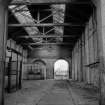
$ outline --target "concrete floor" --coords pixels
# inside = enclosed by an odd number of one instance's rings
[[[28,80],[23,82],[23,88],[20,90],[16,92],[10,94],[6,94],[5,97],[5,105],[98,105],[98,101],[96,92],[92,91],[88,89],[80,88],[80,82],[78,86],[78,84],[74,82],[67,82],[65,79],[64,81],[58,80],[43,80],[45,81],[39,80],[31,80],[33,81]]]

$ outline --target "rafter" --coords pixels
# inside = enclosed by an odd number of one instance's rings
[[[40,23],[46,20],[50,17],[54,15],[52,14],[48,15],[48,16],[44,18],[39,21]]]
[[[20,43],[23,45],[74,45],[74,43],[62,43],[64,42],[58,43],[59,42],[55,43],[50,43],[46,42],[48,43]]]
[[[53,31],[54,30],[56,29],[54,28],[51,29],[46,32],[45,31],[45,35]]]
[[[52,35],[54,34],[50,35],[36,35],[30,36],[32,35],[28,36],[24,36],[24,35],[17,37],[20,38],[75,38],[77,36],[75,35],[61,35],[63,36],[57,35]]]
[[[46,27],[59,26],[64,26],[77,27],[84,27],[86,25],[82,24],[78,24],[64,23],[44,23],[34,24],[30,24],[26,23],[28,24],[8,24],[9,27]]]
[[[11,5],[28,5],[35,4],[33,5],[44,4],[65,4],[69,3],[78,4],[90,4],[90,2],[75,2],[75,0],[26,0],[24,1],[18,1],[20,2],[13,1],[12,0]]]

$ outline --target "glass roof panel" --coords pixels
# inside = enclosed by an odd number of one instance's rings
[[[12,12],[16,18],[17,18],[20,23],[21,24],[25,24],[30,23],[35,24],[37,22],[32,16],[27,6],[25,5],[15,6],[17,5],[12,5],[10,6],[9,7],[9,8]],[[51,8],[53,15],[53,23],[64,23],[65,11],[65,4],[53,4],[52,6],[51,4]],[[41,33],[37,27],[24,27],[24,28],[29,35],[29,36],[34,35],[36,35],[41,34]],[[54,30],[56,35],[59,35],[63,36],[64,32],[64,27],[62,26],[54,26]],[[33,38],[33,39],[36,43],[37,41],[41,42],[43,39],[44,38]],[[56,38],[57,41],[63,41],[63,38]],[[19,0],[13,0],[16,1],[23,2],[25,1]]]
[[[51,5],[52,11],[53,15],[54,13],[53,18],[53,22],[56,23],[64,23],[65,9],[65,4],[55,4],[57,5],[53,4],[55,5]],[[55,26],[55,34],[60,35],[62,36],[64,33],[64,27],[62,26],[57,27],[59,26]],[[63,38],[57,38],[57,40],[63,41]]]
[[[9,6],[9,8],[12,12],[16,18],[17,18],[20,24],[25,24],[30,23],[34,24],[35,22],[28,9],[26,5],[21,6],[11,5],[13,6]],[[24,28],[29,35],[29,36],[34,35],[38,35],[36,34],[40,33],[37,27],[24,27]],[[27,10],[28,11],[23,11],[25,10]],[[35,38],[38,39],[39,41],[39,38]],[[15,12],[18,11],[19,10],[19,12]],[[24,10],[22,11],[23,8]]]

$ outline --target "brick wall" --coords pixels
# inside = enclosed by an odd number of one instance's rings
[[[34,49],[30,52],[28,56],[30,57],[28,59],[29,63],[34,61],[35,59],[39,59],[43,60],[46,64],[47,73],[46,71],[47,80],[48,79],[53,79],[54,77],[53,73],[54,75],[54,64],[56,61],[57,60],[62,58],[63,59],[67,59],[69,62],[70,64],[71,57],[70,59],[71,54],[69,48],[68,49],[63,46],[57,46],[53,45],[55,46],[51,46],[51,48],[50,48],[43,46],[44,47]]]

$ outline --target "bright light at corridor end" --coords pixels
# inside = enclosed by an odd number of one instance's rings
[[[69,77],[69,64],[66,60],[60,59],[56,61],[54,65],[54,79],[68,79]]]

